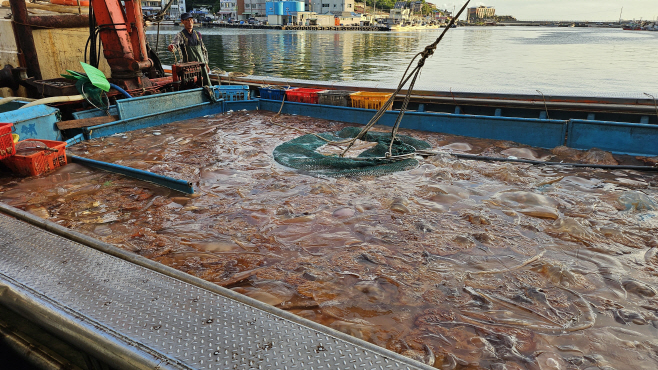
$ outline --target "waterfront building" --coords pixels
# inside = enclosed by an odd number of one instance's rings
[[[407,1],[396,1],[393,8],[396,9],[403,9],[407,8]]]
[[[220,0],[220,9],[219,13],[220,15],[220,19],[226,21],[233,20],[237,20],[238,11],[237,6],[237,1],[244,1],[242,0]]]
[[[165,8],[169,1],[170,0],[142,0],[142,11],[144,15],[150,15],[158,13]],[[174,0],[174,1],[165,15],[165,19],[179,19],[180,15],[185,12],[185,0]]]
[[[245,19],[252,18],[266,17],[266,0],[244,0],[244,12],[242,13]]]
[[[332,14],[338,16],[348,16],[355,11],[354,0],[309,0],[309,11],[315,12],[318,14]]]
[[[268,24],[273,25],[277,25],[296,24],[297,14],[305,11],[305,6],[304,1],[267,1],[265,4],[265,13],[267,17]]]
[[[390,9],[390,15],[389,13],[388,23],[391,24],[401,24],[406,22],[410,17],[410,10],[405,8],[392,8],[394,9]]]
[[[420,13],[422,9],[423,3],[422,1],[414,1],[416,2],[411,2],[411,12],[414,13]]]
[[[186,11],[186,4],[185,0],[174,0],[168,12],[170,19],[180,19],[181,14],[185,13]],[[167,4],[169,0],[160,0],[162,1],[162,5],[163,9]]]
[[[468,22],[476,22],[479,20],[481,21],[487,19],[495,17],[495,8],[491,6],[478,6],[480,7],[468,8],[467,11],[467,18]]]
[[[211,8],[200,6],[202,7],[194,8],[190,11],[188,12],[198,21],[205,21],[205,20],[212,12]]]
[[[162,9],[162,5],[161,0],[144,0],[146,1],[142,1],[142,11],[144,15],[149,15],[157,13]]]
[[[315,12],[300,11],[292,13],[292,24],[296,25],[307,26],[335,26],[335,17],[330,14],[318,14]]]
[[[449,22],[450,20],[449,18],[445,16],[440,12],[436,12],[435,14],[434,12],[435,17],[435,21],[436,21],[440,24],[445,24]]]

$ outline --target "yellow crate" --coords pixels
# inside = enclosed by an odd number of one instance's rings
[[[350,95],[352,107],[360,108],[373,109],[380,109],[384,104],[392,95],[392,93],[363,92],[357,92]],[[387,109],[392,111],[392,105]]]

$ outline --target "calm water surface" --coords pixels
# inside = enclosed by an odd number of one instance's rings
[[[424,68],[416,89],[435,90],[536,93],[538,89],[548,95],[560,94],[645,97],[643,93],[657,95],[658,70],[655,57],[658,46],[658,32],[632,32],[619,29],[584,28],[514,27],[464,27],[450,30]],[[334,82],[347,85],[389,87],[396,86],[411,58],[435,40],[442,30],[430,30],[411,32],[357,32],[249,30],[214,28],[200,28],[211,57],[211,67],[253,75],[279,78]],[[179,27],[161,27],[159,53],[164,63],[174,63],[173,56],[165,48]],[[146,33],[152,45],[156,43],[156,30],[154,26]]]

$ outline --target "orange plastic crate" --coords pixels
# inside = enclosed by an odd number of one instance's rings
[[[350,95],[352,103],[352,107],[370,109],[380,109],[384,104],[392,95],[392,93],[363,92],[357,92]],[[392,105],[387,109],[392,111]]]
[[[38,141],[42,142],[48,147],[57,151],[41,150],[29,155],[21,155],[19,153],[1,161],[15,174],[26,176],[36,176],[53,170],[67,164],[67,160],[65,150],[66,142],[46,140],[28,139],[23,141]]]
[[[15,154],[15,147],[11,133],[12,128],[13,124],[11,123],[0,123],[0,159],[7,158]]]
[[[295,88],[297,89],[286,90],[286,98],[288,101],[305,103],[318,104],[318,92],[326,91],[321,89],[303,88]]]

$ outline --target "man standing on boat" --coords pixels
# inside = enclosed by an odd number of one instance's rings
[[[207,50],[203,42],[201,34],[197,31],[193,29],[194,25],[194,20],[191,14],[186,12],[181,15],[181,21],[184,25],[184,29],[177,33],[168,48],[172,53],[177,48],[180,50],[184,63],[196,61],[198,62],[205,63],[206,67],[203,71],[203,86],[210,86],[209,69],[208,62],[209,62]]]

